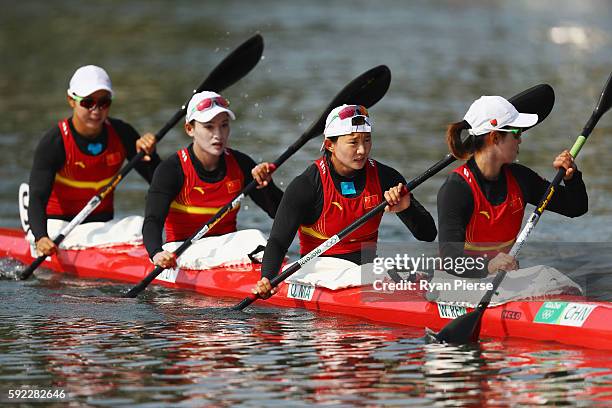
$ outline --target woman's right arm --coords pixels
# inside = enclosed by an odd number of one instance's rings
[[[320,214],[316,214],[315,204],[317,197],[317,192],[315,187],[306,175],[302,174],[294,179],[287,188],[283,196],[275,216],[273,226],[265,249],[262,267],[262,276],[271,279],[279,273],[283,261],[289,247],[293,241],[301,224],[309,224],[316,221]]]
[[[32,232],[36,241],[43,237],[47,237],[47,217],[46,208],[52,189],[56,173],[63,167],[65,160],[65,155],[62,137],[59,132],[59,128],[56,126],[45,134],[39,143],[35,151],[29,181],[29,195],[28,218]]]

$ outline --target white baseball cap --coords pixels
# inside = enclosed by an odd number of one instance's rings
[[[527,128],[536,124],[538,120],[538,114],[533,114],[519,113],[513,105],[504,98],[500,96],[482,96],[474,102],[473,102],[464,117],[471,127],[467,132],[471,135],[482,135],[497,130],[503,130],[504,127]]]
[[[111,81],[105,70],[100,67],[93,65],[87,65],[77,69],[70,80],[67,92],[70,97],[74,96],[85,97],[99,90],[105,90],[111,93],[111,97],[113,93]]]
[[[363,106],[359,105],[350,105],[344,104],[333,109],[327,116],[324,131],[324,137],[329,138],[339,136],[348,135],[354,132],[360,132],[371,133],[372,125],[367,109]],[[360,125],[354,125],[352,120],[357,117],[361,117],[364,118],[364,123]],[[321,150],[324,150],[324,142],[321,148]]]
[[[235,116],[233,112],[226,107],[230,106],[228,101],[220,95],[211,91],[204,91],[199,93],[194,94],[188,104],[185,120],[187,124],[193,120],[200,122],[208,122],[220,113],[227,112],[231,119],[235,121]]]

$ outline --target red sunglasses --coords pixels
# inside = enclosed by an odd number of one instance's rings
[[[340,118],[342,120],[356,116],[360,115],[364,116],[369,117],[369,115],[367,110],[364,106],[358,105],[351,105],[346,107],[339,111],[338,115]]]
[[[221,107],[226,108],[230,105],[229,101],[224,98],[220,96],[216,97],[208,98],[202,100],[196,105],[196,109],[199,111],[203,111],[209,109],[215,104]]]
[[[89,97],[80,97],[76,95],[71,96],[75,101],[79,103],[80,106],[89,110],[94,110],[96,106],[99,110],[104,110],[109,108],[112,102],[112,98],[107,96],[102,97],[98,99],[96,99]]]

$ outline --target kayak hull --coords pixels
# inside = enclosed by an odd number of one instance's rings
[[[514,301],[495,307],[488,308],[483,317],[481,328],[481,337],[511,337],[545,341],[554,341],[571,345],[612,351],[612,304],[605,302],[594,302],[575,296],[558,296],[553,299],[545,299],[534,301]],[[272,305],[354,316],[386,324],[429,328],[437,331],[446,325],[455,315],[466,311],[461,308],[443,306],[425,300],[422,292],[416,291],[397,293],[387,293],[375,290],[371,287],[356,287],[337,290],[282,283],[279,288],[279,293],[266,301],[258,301],[258,305]],[[63,250],[44,262],[42,267],[61,273],[68,273],[80,277],[94,279],[107,279],[136,284],[154,269],[143,246],[115,246],[115,247],[78,250]],[[249,295],[251,289],[260,276],[260,266],[247,263],[220,267],[204,271],[187,270],[167,271],[152,283],[192,291],[211,296],[241,299]],[[0,257],[11,257],[27,265],[33,261],[22,231],[0,227]]]

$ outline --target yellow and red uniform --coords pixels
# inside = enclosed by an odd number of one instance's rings
[[[117,133],[108,120],[104,124],[108,137],[106,149],[99,154],[94,156],[83,153],[78,147],[71,132],[68,120],[64,119],[58,123],[63,141],[66,158],[64,166],[56,174],[50,197],[47,204],[46,211],[48,216],[70,216],[75,215],[84,207],[94,194],[109,182],[119,172],[121,165],[126,157],[126,152]],[[111,192],[91,214],[113,212],[113,193]]]
[[[507,253],[512,246],[521,227],[525,206],[525,202],[518,183],[507,166],[504,169],[503,174],[506,179],[507,191],[506,199],[498,205],[492,205],[482,192],[474,175],[466,164],[453,170],[465,180],[471,189],[474,202],[474,209],[465,233],[465,253],[474,256],[482,256],[486,254],[491,258],[501,252]]]
[[[383,194],[380,184],[376,162],[368,158],[366,165],[366,182],[365,187],[359,196],[348,198],[338,192],[324,158],[322,157],[315,162],[320,175],[324,197],[324,205],[319,219],[313,225],[302,225],[299,230],[300,252],[303,255],[309,252],[340,231],[351,223],[382,202]],[[352,253],[361,251],[361,244],[377,242],[379,226],[382,218],[382,213],[372,218],[359,228],[326,252],[327,255]]]
[[[230,149],[226,149],[224,155],[226,171],[225,177],[220,181],[213,183],[204,182],[198,177],[188,151],[186,148],[177,152],[185,178],[180,192],[172,202],[165,222],[166,242],[182,241],[190,237],[198,230],[216,213],[242,190],[244,182],[244,176],[235,158]],[[236,231],[237,214],[239,207],[235,207],[213,227],[208,235],[220,235]]]

